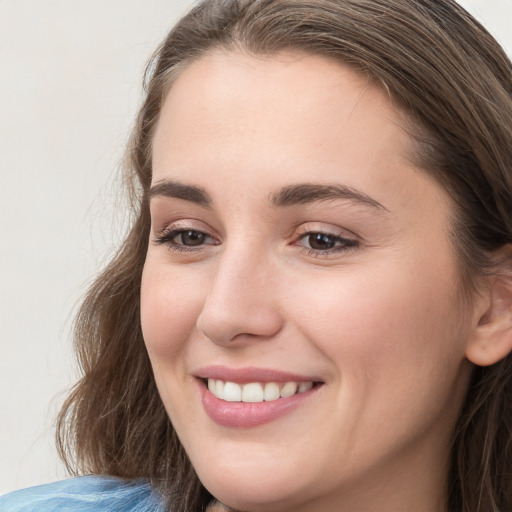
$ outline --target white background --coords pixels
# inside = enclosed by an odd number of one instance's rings
[[[0,493],[21,487],[52,481],[66,476],[53,447],[53,424],[58,407],[74,378],[74,365],[70,342],[70,325],[75,306],[91,279],[115,248],[122,224],[122,209],[116,208],[119,195],[117,176],[124,144],[141,97],[141,78],[145,63],[168,29],[191,2],[180,0],[0,0],[0,405]],[[477,15],[512,55],[512,0],[461,0],[462,4]]]

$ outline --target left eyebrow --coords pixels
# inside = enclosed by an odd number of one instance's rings
[[[161,197],[167,197],[181,199],[209,208],[211,208],[211,204],[212,202],[208,194],[201,188],[194,186],[181,183],[174,180],[165,179],[158,182],[149,190],[148,195],[149,199],[160,196]]]
[[[312,184],[305,183],[285,187],[270,196],[270,203],[275,207],[280,207],[311,203],[317,201],[335,199],[347,199],[380,210],[389,211],[385,206],[369,196],[351,187],[337,184],[327,185]]]

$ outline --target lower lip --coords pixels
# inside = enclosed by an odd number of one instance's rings
[[[211,419],[221,426],[235,428],[245,428],[254,427],[268,423],[294,410],[300,406],[323,386],[316,386],[309,390],[289,397],[267,402],[265,401],[256,403],[240,402],[231,402],[219,399],[212,394],[205,386],[203,381],[199,381],[202,404],[206,412]]]

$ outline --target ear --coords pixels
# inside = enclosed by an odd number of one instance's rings
[[[512,273],[510,269],[510,259],[498,273],[489,278],[488,286],[479,301],[479,313],[477,310],[477,323],[471,334],[466,347],[466,358],[478,366],[486,366],[494,364],[507,356],[512,350]],[[508,256],[511,251],[506,251]]]

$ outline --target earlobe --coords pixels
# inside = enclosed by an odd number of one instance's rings
[[[485,294],[485,311],[479,315],[478,322],[470,336],[466,349],[466,356],[468,360],[479,366],[489,366],[506,357],[512,350],[512,273],[508,268],[493,277],[489,287]]]

